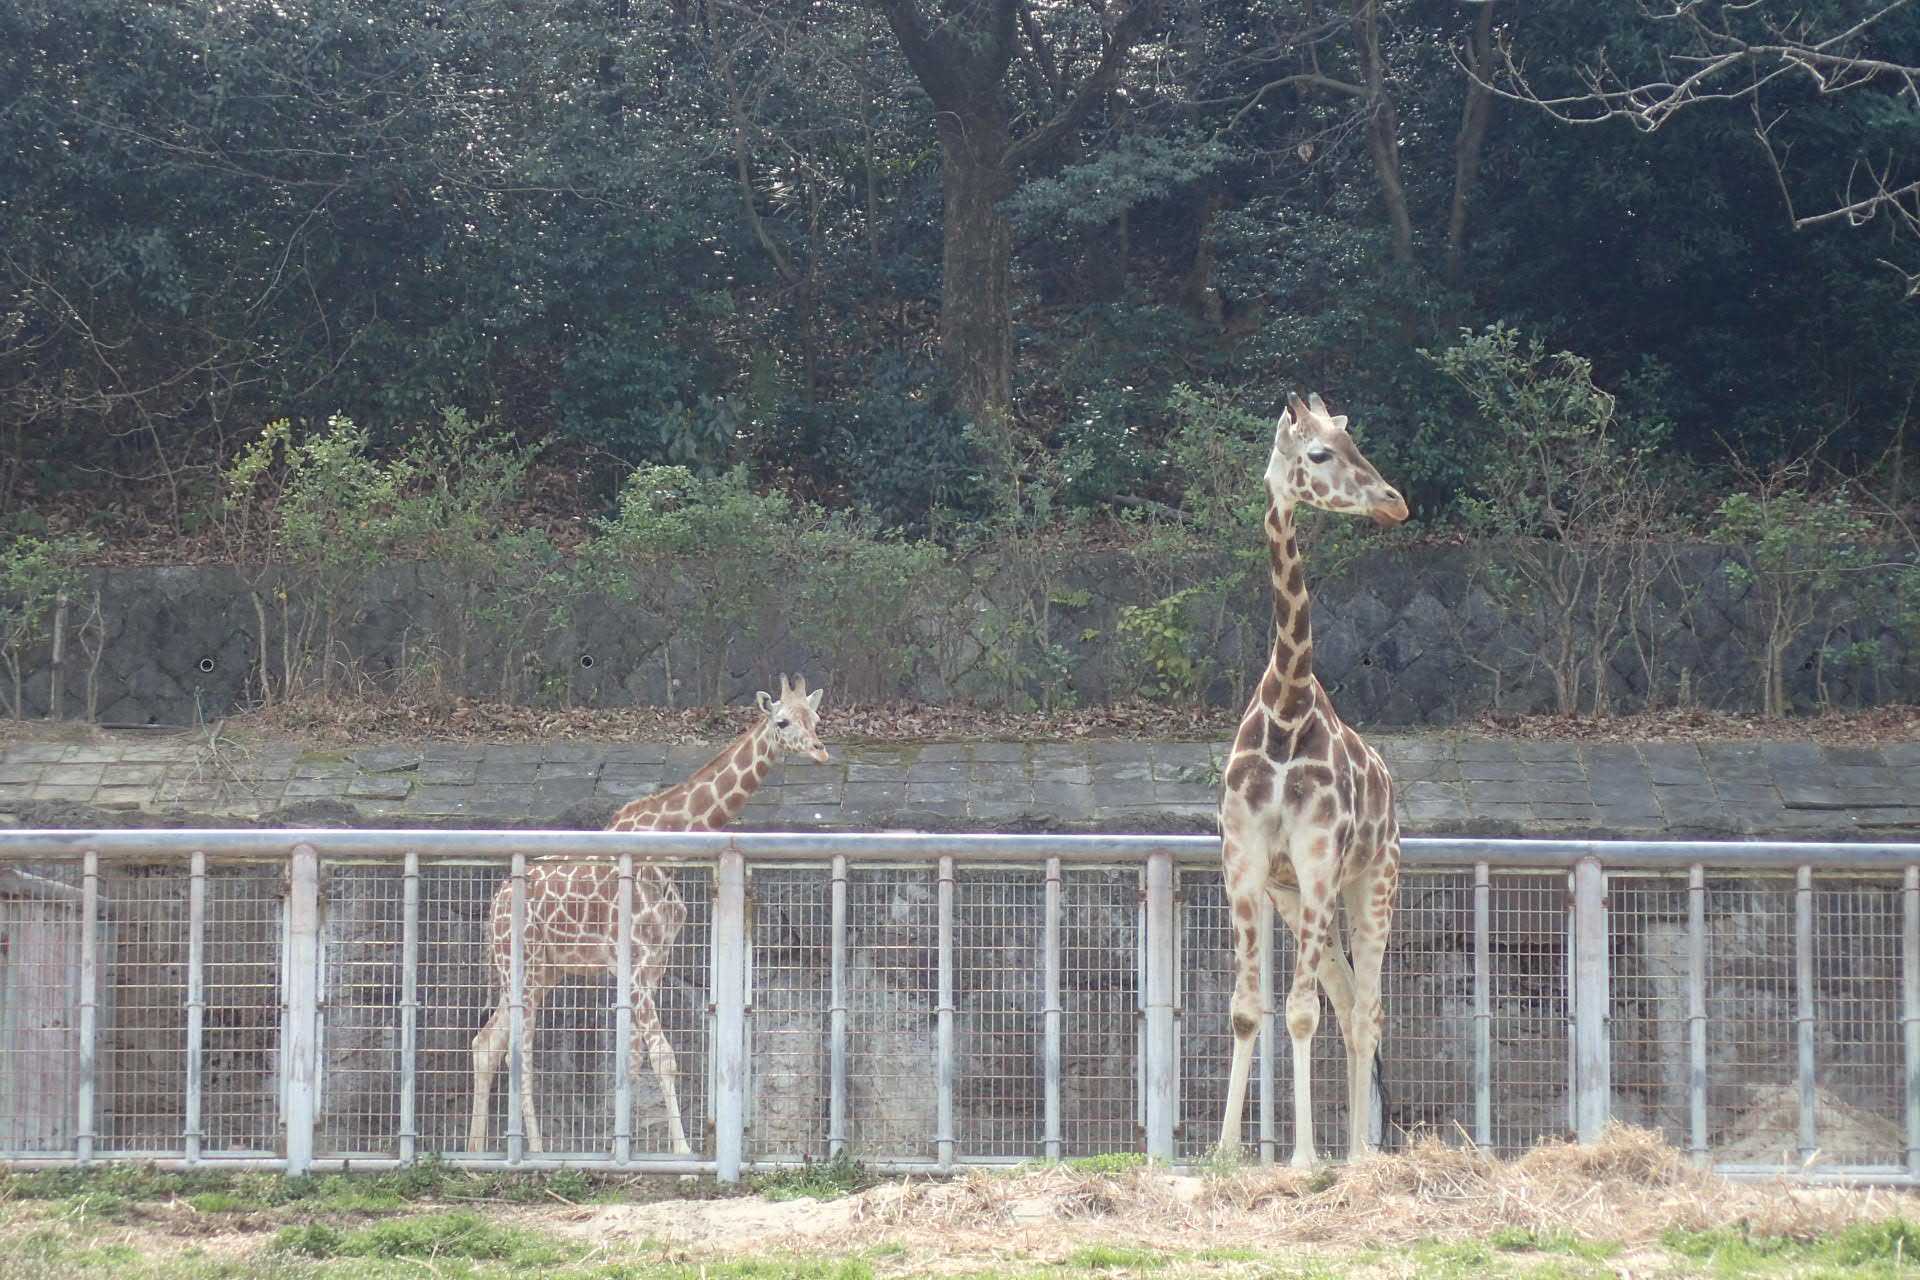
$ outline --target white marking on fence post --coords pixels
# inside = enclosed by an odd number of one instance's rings
[[[739,1180],[743,1163],[748,1072],[746,1022],[748,1016],[746,947],[748,943],[745,856],[733,846],[718,854],[712,915],[711,968],[713,1033],[714,1143],[717,1179],[732,1184]]]
[[[954,1099],[955,1067],[954,919],[955,894],[954,861],[950,855],[939,858],[936,903],[937,976],[936,981],[936,1121],[935,1146],[937,1166],[945,1172],[953,1169],[956,1140]]]
[[[1492,1039],[1490,866],[1484,861],[1474,864],[1473,900],[1473,943],[1472,1086],[1474,1114],[1474,1142],[1483,1148],[1492,1146]]]
[[[1579,1142],[1594,1143],[1604,1135],[1610,1113],[1610,1055],[1609,1032],[1610,999],[1606,875],[1599,857],[1582,857],[1573,869],[1572,974],[1573,1023],[1574,1127]]]
[[[401,991],[399,1010],[398,1155],[402,1163],[412,1163],[418,1155],[418,1054],[420,919],[420,874],[418,853],[410,851],[404,855],[402,873]]]
[[[1689,869],[1688,974],[1689,1069],[1688,1074],[1690,1155],[1704,1164],[1709,1158],[1707,1090],[1708,1059],[1707,1044],[1707,970],[1706,953],[1708,942],[1705,914],[1705,869],[1698,862]]]
[[[97,1135],[95,1095],[97,1078],[99,967],[98,944],[99,916],[99,860],[97,851],[88,850],[83,855],[82,874],[78,1031],[79,1039],[78,1054],[76,1159],[82,1166],[92,1159]]]
[[[1802,864],[1796,871],[1795,906],[1795,962],[1797,1061],[1797,1080],[1799,1100],[1799,1156],[1803,1163],[1812,1162],[1818,1147],[1817,1101],[1816,1090],[1817,1058],[1815,1004],[1814,928],[1811,866]]]
[[[829,1156],[837,1156],[847,1149],[849,1138],[847,1126],[849,1050],[848,1037],[848,859],[843,855],[835,855],[831,861],[830,904],[831,916],[830,931],[829,1054],[829,1105],[828,1126]]]
[[[1062,863],[1057,856],[1046,861],[1043,919],[1043,1053],[1044,1095],[1043,1140],[1046,1159],[1058,1161],[1063,1153],[1062,1069],[1063,1065],[1063,1016],[1061,958]]]
[[[632,1084],[634,1065],[631,1046],[634,996],[632,977],[634,950],[633,924],[634,864],[633,855],[622,853],[617,862],[617,894],[615,914],[615,991],[613,1068],[615,1076],[613,1092],[614,1120],[612,1131],[612,1153],[615,1164],[626,1165],[632,1160],[633,1108]]]
[[[206,859],[204,851],[196,850],[190,855],[188,894],[188,955],[186,985],[186,1020],[183,1143],[183,1153],[188,1166],[196,1165],[202,1157],[204,1132],[203,1128],[205,977],[205,932]]]
[[[1146,959],[1144,990],[1143,1100],[1145,1117],[1145,1152],[1150,1158],[1171,1161],[1174,1155],[1174,1136],[1177,1096],[1173,1008],[1176,983],[1174,908],[1174,867],[1171,852],[1161,848],[1147,855],[1144,949]]]
[[[310,843],[295,844],[290,853],[286,913],[286,936],[282,982],[285,1010],[282,1064],[286,1170],[290,1176],[306,1173],[313,1160],[318,1076],[320,931],[319,854]]]

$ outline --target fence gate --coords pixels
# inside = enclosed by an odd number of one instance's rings
[[[3,831],[0,845],[0,1160],[19,1165],[117,1160],[302,1170],[397,1165],[432,1155],[466,1166],[717,1173],[852,1154],[878,1170],[940,1170],[1132,1150],[1184,1164],[1206,1156],[1215,1139],[1229,1053],[1230,930],[1213,840],[1196,837],[305,831]],[[1672,1143],[1730,1172],[1782,1172],[1920,1183],[1920,846],[1411,840],[1387,967],[1383,1137],[1389,1146],[1422,1132],[1513,1154],[1546,1137],[1596,1138],[1614,1119],[1661,1130]],[[1271,995],[1292,971],[1291,938],[1276,928],[1261,1049],[1243,1139],[1262,1159],[1285,1158],[1291,1059]],[[1323,1151],[1342,1152],[1346,1102],[1337,1027],[1326,1017],[1315,1050],[1316,1132]],[[690,1149],[675,1149],[675,1109]]]

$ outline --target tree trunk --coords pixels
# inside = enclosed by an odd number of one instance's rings
[[[1366,115],[1366,134],[1390,225],[1392,254],[1396,263],[1410,268],[1414,263],[1414,231],[1399,157],[1396,114],[1385,84],[1385,67],[1379,44],[1377,3],[1373,0],[1357,0],[1354,11],[1354,29],[1361,65]]]
[[[943,151],[944,239],[940,344],[953,382],[958,409],[976,421],[1004,415],[1012,403],[1011,272],[1011,228],[1000,204],[1013,186],[1007,165],[1008,127],[1005,111],[994,101],[976,102],[965,115],[949,111],[938,117]]]

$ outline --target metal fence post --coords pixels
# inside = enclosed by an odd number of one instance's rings
[[[944,856],[939,859],[936,895],[937,922],[936,939],[937,964],[936,987],[936,1107],[935,1146],[937,1166],[943,1171],[953,1169],[956,1144],[954,1094],[956,1079],[955,1044],[954,929],[955,919],[955,871],[953,857]]]
[[[747,991],[747,928],[745,856],[735,847],[720,852],[715,873],[715,896],[712,910],[711,975],[713,1029],[712,1046],[714,1147],[717,1179],[730,1184],[739,1181],[744,1155],[748,1072],[746,1022],[748,1014]]]
[[[1490,868],[1486,862],[1475,863],[1473,890],[1473,1056],[1472,1081],[1474,1116],[1474,1142],[1483,1148],[1492,1146],[1492,1017]]]
[[[1572,958],[1574,1129],[1580,1143],[1596,1142],[1603,1136],[1610,1114],[1609,972],[1606,876],[1598,857],[1582,857],[1573,869]]]
[[[420,949],[420,870],[418,852],[404,854],[402,877],[401,991],[399,1027],[398,1154],[403,1163],[412,1163],[418,1156],[419,1017],[421,1009],[419,990]]]
[[[508,1082],[504,1142],[508,1163],[518,1163],[525,1157],[527,1141],[523,1103],[523,1085],[531,1068],[531,1040],[533,1029],[526,1000],[527,922],[527,860],[525,854],[517,852],[511,856],[509,876],[510,932],[508,986],[509,1023]]]
[[[838,1156],[848,1148],[849,997],[847,968],[849,955],[848,890],[848,861],[845,855],[835,855],[831,862],[830,909],[829,1084],[828,1131],[829,1156]]]
[[[282,983],[285,1005],[282,1077],[286,1170],[289,1175],[305,1174],[313,1160],[318,1085],[320,945],[319,856],[312,844],[296,844],[290,852],[286,913],[286,938]]]
[[[204,852],[197,850],[190,854],[188,896],[188,954],[186,984],[186,1025],[183,1133],[183,1153],[189,1165],[197,1164],[202,1156],[204,1132],[203,1128],[205,981],[205,938],[206,858]]]
[[[1817,1041],[1814,948],[1814,913],[1811,866],[1803,865],[1796,871],[1794,956],[1796,998],[1797,1080],[1799,1103],[1799,1157],[1804,1164],[1815,1159],[1818,1147],[1817,1102]]]
[[[82,873],[78,1029],[78,1061],[76,1160],[83,1166],[93,1158],[96,1139],[96,1089],[98,1065],[99,928],[99,857],[97,851],[89,850],[83,854]]]
[[[1063,1151],[1062,1114],[1063,1019],[1061,957],[1061,916],[1062,866],[1059,857],[1047,859],[1043,923],[1043,1054],[1044,1096],[1043,1137],[1045,1158],[1058,1161]]]
[[[614,1075],[613,1102],[615,1113],[611,1137],[613,1160],[620,1166],[631,1161],[633,1141],[633,1079],[635,1067],[632,1042],[634,1007],[633,970],[634,953],[633,920],[634,890],[634,859],[630,853],[622,853],[616,863],[615,946],[614,980],[615,984],[613,1066]]]
[[[1148,854],[1146,862],[1144,1013],[1142,1059],[1145,1153],[1151,1158],[1170,1161],[1174,1155],[1174,1132],[1177,1107],[1176,1054],[1173,1039],[1176,980],[1176,944],[1174,890],[1175,871],[1170,851],[1156,850]]]
[[[1689,869],[1688,935],[1689,939],[1688,980],[1689,1069],[1688,1073],[1689,1153],[1698,1161],[1705,1163],[1709,1161],[1707,1088],[1708,1063],[1707,967],[1706,952],[1708,941],[1705,910],[1705,869],[1699,863]]]
[[[1910,1175],[1920,1177],[1920,867],[1908,866],[1903,875],[1902,984],[1902,1024],[1904,1048],[1904,1102],[1906,1137],[1906,1166]]]

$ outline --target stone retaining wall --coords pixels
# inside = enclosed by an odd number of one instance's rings
[[[920,618],[910,660],[876,661],[873,654],[824,652],[775,615],[716,649],[604,596],[580,601],[564,625],[546,629],[542,603],[489,602],[511,625],[457,627],[432,566],[394,564],[369,576],[358,601],[339,622],[332,669],[349,688],[390,692],[436,680],[439,691],[596,707],[742,701],[786,671],[802,671],[843,699],[1012,704],[1050,696],[1090,704],[1132,697],[1149,674],[1118,639],[1124,608],[1160,599],[1166,588],[1145,582],[1136,562],[1114,554],[1085,561],[1054,590],[1044,651],[1030,629],[1014,640],[1005,621],[1021,612],[1008,586],[986,574],[972,603]],[[1491,711],[1534,712],[1554,709],[1553,687],[1540,655],[1552,649],[1552,629],[1496,602],[1487,585],[1503,566],[1477,547],[1388,547],[1357,556],[1314,585],[1315,669],[1349,720],[1374,725],[1445,724]],[[221,566],[100,568],[98,635],[70,639],[62,678],[64,715],[81,719],[90,704],[103,724],[192,724],[242,708],[257,694],[261,623],[252,592],[272,602],[284,586]],[[1756,706],[1765,621],[1751,595],[1728,586],[1722,548],[1675,548],[1631,635],[1621,634],[1607,657],[1609,694],[1617,710],[1689,700],[1718,709]],[[1920,641],[1897,621],[1893,600],[1871,591],[1829,600],[1787,656],[1788,692],[1800,708],[1920,701]],[[1262,582],[1220,598],[1189,603],[1181,637],[1207,674],[1203,696],[1216,704],[1239,705],[1265,660],[1269,609]],[[29,655],[25,702],[30,716],[46,713],[52,680],[47,651]],[[277,666],[302,615],[278,616],[268,609],[266,655]],[[1860,643],[1878,647],[1874,661],[1832,656]]]

